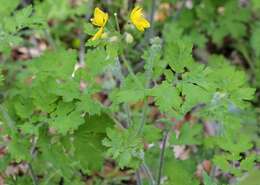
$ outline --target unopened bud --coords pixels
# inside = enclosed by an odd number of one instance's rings
[[[131,34],[126,32],[125,35],[125,39],[126,43],[131,44],[133,41],[134,40],[132,35]]]
[[[118,38],[117,36],[113,36],[109,38],[109,41],[111,42],[115,42],[119,39]]]
[[[222,5],[221,7],[217,7],[219,8],[217,9],[219,14],[224,15],[225,9]]]

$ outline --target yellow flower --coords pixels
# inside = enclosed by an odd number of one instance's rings
[[[98,39],[102,37],[104,31],[104,27],[100,27],[99,29],[91,39],[92,41],[93,39],[93,41]]]
[[[108,14],[104,12],[98,8],[95,8],[94,13],[94,18],[91,19],[92,24],[93,24],[100,27],[104,27],[107,22],[108,18]]]
[[[91,39],[91,40],[95,40],[101,38],[103,34],[104,30],[104,28],[108,20],[108,14],[104,12],[98,8],[95,8],[94,13],[94,18],[91,19],[92,24],[97,26],[100,27],[99,29]]]
[[[146,29],[144,28],[148,28],[150,27],[150,23],[145,19],[143,15],[142,8],[137,6],[138,7],[135,7],[132,11],[130,15],[131,22],[135,25],[138,30],[142,32]]]

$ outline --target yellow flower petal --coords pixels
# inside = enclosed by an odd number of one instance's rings
[[[91,19],[92,24],[93,24],[100,27],[104,27],[107,22],[108,18],[108,14],[104,12],[100,9],[99,8],[95,8],[94,13],[94,17],[95,18]]]
[[[98,31],[96,33],[91,39],[92,41],[93,39],[93,41],[98,39],[102,37],[104,31],[104,27],[100,27]]]
[[[150,25],[149,21],[145,19],[143,15],[142,8],[137,6],[138,7],[135,7],[132,11],[130,15],[131,22],[135,25],[138,30],[142,32],[146,29],[144,28],[149,28],[150,26]]]
[[[137,6],[138,7],[135,7],[132,11],[130,15],[130,19],[133,20],[134,20],[137,14],[135,13],[139,10],[143,10],[141,8]]]

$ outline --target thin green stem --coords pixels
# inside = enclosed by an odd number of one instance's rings
[[[140,86],[142,86],[135,74],[131,66],[126,58],[124,54],[122,54],[121,57],[120,57],[123,62],[124,65],[127,69],[129,73],[137,84]],[[126,105],[125,103],[124,107],[127,114],[128,124],[128,126],[131,125],[131,119],[130,108],[128,104]],[[117,15],[117,13],[114,13],[116,25],[116,28],[119,33],[121,32],[119,23]]]
[[[123,55],[122,53],[120,58],[122,59],[124,65],[127,69],[129,73],[133,78],[137,84],[141,87],[142,87],[142,85],[139,81],[134,72],[130,64],[126,58],[124,54]],[[117,30],[119,33],[121,32],[118,19],[117,14],[118,13],[114,13],[115,19]]]
[[[131,116],[130,106],[126,103],[125,102],[124,107],[125,111],[127,115],[127,123],[126,127],[128,128],[132,123]]]
[[[85,61],[85,36],[82,34],[84,33],[80,33],[79,38],[80,42],[79,55],[79,63],[80,65],[84,65]],[[82,28],[81,31],[81,32],[83,32]]]
[[[128,128],[131,124],[132,123],[131,118],[130,108],[128,104],[126,103],[124,103],[123,106],[125,112],[127,116],[127,124],[126,126],[122,125],[124,128]],[[119,60],[118,58],[117,63],[120,68],[120,70],[118,70],[117,77],[120,81],[120,86],[123,84],[124,78],[122,71],[122,67]]]
[[[116,25],[117,30],[120,34],[120,31],[121,33],[119,23],[117,15],[117,13],[114,13]]]
[[[127,69],[129,73],[132,77],[138,86],[143,87],[143,86],[138,79],[135,74],[130,64],[126,58],[124,54],[122,54],[121,57],[120,57],[123,62],[124,65]],[[137,185],[143,185],[140,173],[140,169],[139,168],[136,172],[136,179]],[[126,107],[125,108],[128,116],[128,123],[131,124],[131,118],[129,105],[128,104],[124,106]],[[121,32],[119,23],[117,15],[117,13],[114,13],[116,25],[117,30],[119,33]],[[151,173],[148,173],[150,171],[147,171],[148,175],[151,179]],[[141,131],[144,124],[143,123],[139,130]],[[141,121],[144,123],[145,123],[145,120]],[[145,116],[143,116],[143,119],[145,119]],[[146,112],[142,113],[145,114],[146,114]],[[139,134],[139,131],[138,132]]]
[[[146,122],[147,113],[148,107],[149,109],[147,97],[145,97],[143,110],[142,115],[142,117],[140,125],[138,132],[138,134],[141,134],[143,130],[143,128]],[[152,68],[153,64],[149,65],[152,67],[148,69],[147,70],[147,75],[146,73],[147,79],[147,80],[145,88],[149,88],[151,79],[152,77]]]
[[[143,131],[143,129],[146,122],[146,116],[148,108],[148,103],[146,98],[144,101],[144,105],[142,115],[140,126],[137,133],[139,136]]]
[[[143,88],[143,85],[142,85],[137,77],[134,72],[131,66],[128,61],[124,55],[123,53],[121,56],[122,62],[123,60],[124,65],[127,69],[129,73],[132,77],[133,79],[139,87]]]

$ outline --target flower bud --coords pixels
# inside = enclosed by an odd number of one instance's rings
[[[126,32],[125,35],[125,39],[126,43],[131,44],[133,41],[134,40],[132,35],[130,33]]]

